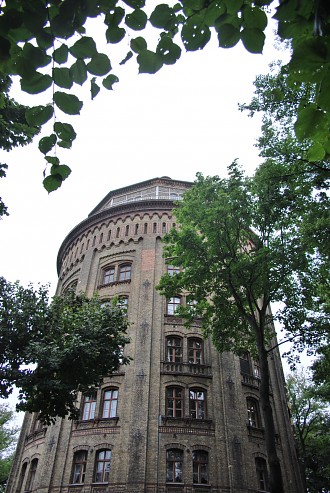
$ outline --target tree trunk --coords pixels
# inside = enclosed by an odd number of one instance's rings
[[[260,324],[256,331],[258,352],[261,372],[260,393],[260,400],[264,424],[265,430],[265,437],[269,471],[269,488],[271,493],[284,493],[283,483],[280,462],[277,454],[276,445],[275,427],[274,426],[273,413],[270,401],[270,379],[268,359],[268,354],[264,344],[263,329],[265,321],[260,320]]]

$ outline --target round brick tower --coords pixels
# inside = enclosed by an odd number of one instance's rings
[[[172,213],[173,201],[178,201],[192,184],[163,177],[149,180],[110,192],[90,214],[70,232],[61,245],[58,256],[58,294],[67,289],[85,292],[90,297],[96,290],[106,303],[116,294],[128,311],[130,342],[124,352],[133,358],[131,364],[106,377],[94,396],[80,396],[81,417],[77,422],[58,418],[55,424],[47,428],[42,427],[34,415],[26,415],[8,485],[8,493],[229,493],[250,493],[267,491],[267,465],[263,423],[259,408],[259,366],[248,353],[239,358],[229,353],[219,354],[208,339],[203,341],[199,319],[187,330],[175,312],[176,305],[190,301],[179,295],[167,300],[154,289],[164,272],[173,273],[176,268],[163,258],[162,236],[176,225]],[[272,397],[278,448],[286,493],[302,493],[302,488],[287,407],[280,355],[275,350],[270,362]]]

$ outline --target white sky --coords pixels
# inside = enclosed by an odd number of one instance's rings
[[[193,181],[198,170],[207,175],[224,175],[229,164],[237,158],[250,175],[260,161],[254,143],[260,132],[260,117],[250,118],[238,111],[238,103],[249,102],[253,94],[253,82],[257,74],[267,73],[269,63],[286,55],[282,52],[275,51],[272,46],[272,36],[270,32],[263,55],[251,55],[240,45],[228,50],[218,49],[216,38],[200,52],[182,53],[181,59],[173,66],[164,66],[156,75],[138,74],[137,64],[132,60],[119,71],[114,68],[113,73],[120,76],[120,81],[111,92],[103,88],[94,101],[90,101],[88,88],[82,113],[71,121],[78,135],[71,151],[59,150],[60,161],[72,167],[72,173],[59,190],[48,195],[42,185],[44,160],[37,148],[39,136],[29,146],[1,154],[1,161],[9,165],[8,176],[0,181],[0,193],[11,214],[0,222],[0,275],[11,281],[19,280],[24,284],[51,283],[50,294],[54,294],[57,280],[56,265],[57,252],[62,242],[71,229],[86,216],[109,191],[154,177],[166,175],[174,179]],[[48,101],[44,95],[30,99],[16,88],[12,95],[18,101],[33,105],[41,104]],[[60,121],[70,121],[58,111]],[[110,60],[112,46],[108,46]]]

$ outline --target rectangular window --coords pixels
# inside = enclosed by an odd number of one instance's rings
[[[105,285],[109,284],[114,282],[115,278],[114,279],[115,273],[115,268],[113,267],[108,267],[110,268],[105,268],[103,271],[102,284]]]
[[[103,396],[102,414],[102,418],[112,418],[117,416],[118,391],[118,389],[110,389],[104,391]]]
[[[256,471],[258,486],[258,491],[268,491],[268,474],[266,460],[262,458],[258,457],[256,458],[255,459]]]
[[[183,389],[179,387],[168,387],[166,390],[166,416],[170,417],[183,418]]]
[[[166,361],[168,362],[181,363],[183,358],[182,353],[182,338],[180,337],[167,337],[166,340]]]
[[[193,452],[193,483],[202,484],[208,484],[208,453],[202,450],[198,450]]]
[[[85,479],[86,468],[87,460],[87,451],[79,451],[74,454],[73,470],[72,483],[76,484],[80,483],[84,483]]]
[[[170,276],[172,276],[179,273],[180,272],[180,268],[173,265],[167,265],[167,274]]]
[[[168,302],[167,305],[167,315],[174,315],[179,307],[181,303],[181,298],[179,297],[171,297]]]
[[[96,457],[95,478],[95,482],[99,483],[100,482],[109,482],[110,469],[111,459],[111,450],[102,450],[97,453]]]
[[[183,452],[179,449],[171,449],[167,451],[166,458],[166,482],[181,483],[183,479]]]
[[[188,339],[188,359],[189,363],[194,364],[199,364],[199,365],[203,364],[203,342],[199,339],[190,339],[192,338]]]
[[[118,280],[121,281],[126,281],[131,279],[131,264],[124,264],[119,267],[119,273]]]
[[[191,418],[196,419],[204,419],[206,416],[206,402],[205,391],[200,389],[191,389],[189,393],[190,415]]]
[[[94,419],[95,415],[96,401],[96,393],[89,396],[84,396],[83,399],[82,420],[89,420]]]

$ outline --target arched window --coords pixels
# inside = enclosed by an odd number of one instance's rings
[[[123,264],[119,266],[119,270],[118,279],[120,281],[126,281],[131,279],[131,264]]]
[[[95,246],[96,240],[96,235],[95,237],[94,235],[93,240],[92,246]]]
[[[261,426],[260,419],[259,404],[257,400],[253,398],[249,397],[246,400],[247,404],[248,424],[250,426],[256,428],[260,428]]]
[[[112,267],[107,267],[103,269],[102,273],[102,277],[101,284],[103,285],[107,285],[113,283],[115,279],[115,269],[112,265]]]
[[[110,471],[111,459],[111,450],[107,449],[108,450],[102,450],[98,451],[96,455],[95,472],[95,479],[94,479],[96,483],[105,482],[109,482]]]
[[[201,450],[197,450],[192,453],[193,463],[193,483],[202,484],[207,484],[209,480],[208,479],[208,452]]]
[[[125,236],[128,236],[129,232],[129,225],[126,225],[125,232]]]
[[[175,483],[182,483],[183,479],[183,451],[179,449],[169,449],[166,453],[166,482]]]
[[[109,241],[111,238],[111,230],[108,231],[107,241]]]
[[[22,490],[22,487],[24,483],[28,462],[24,462],[22,466],[20,475],[19,480],[18,486],[16,491],[19,492]],[[26,488],[25,487],[23,491],[25,491],[28,489]]]
[[[153,224],[153,233],[156,233],[157,231],[157,224],[155,221]]]
[[[184,390],[180,387],[166,387],[166,416],[169,417],[182,418],[183,414]]]
[[[137,235],[139,230],[139,224],[135,224],[135,235]]]
[[[87,460],[87,451],[83,450],[82,450],[75,452],[73,460],[72,479],[72,483],[75,484],[79,484],[84,483],[85,479],[86,468]]]
[[[33,490],[36,473],[38,464],[38,459],[36,458],[34,458],[31,462],[29,473],[29,475],[26,487],[27,491],[29,491]]]
[[[91,394],[93,395],[87,396],[83,396],[82,415],[82,420],[90,420],[95,418],[96,398],[96,393]]]
[[[144,234],[147,234],[148,230],[148,223],[144,223]]]
[[[264,458],[256,457],[255,459],[255,463],[257,480],[258,488],[257,486],[258,491],[264,491],[262,492],[268,491],[269,486],[268,483],[268,473],[266,460]]]
[[[203,364],[203,343],[201,339],[197,338],[189,338],[188,341],[188,362],[192,364],[199,364],[199,365]]]
[[[167,305],[167,315],[174,315],[181,303],[181,298],[176,296],[177,297],[172,297],[168,300]]]
[[[102,243],[103,239],[103,233],[100,234],[99,243]]]
[[[170,336],[166,338],[166,361],[168,362],[181,363],[183,358],[182,353],[182,339],[183,338],[179,337]]]
[[[166,233],[166,224],[164,221],[162,224],[162,233]]]
[[[118,391],[117,387],[116,388],[108,389],[104,390],[102,398],[102,418],[112,418],[117,416]]]
[[[116,238],[119,238],[120,232],[120,227],[117,227],[116,234]]]
[[[206,392],[202,389],[194,388],[196,389],[190,389],[189,394],[190,417],[194,419],[202,419],[206,418]]]

